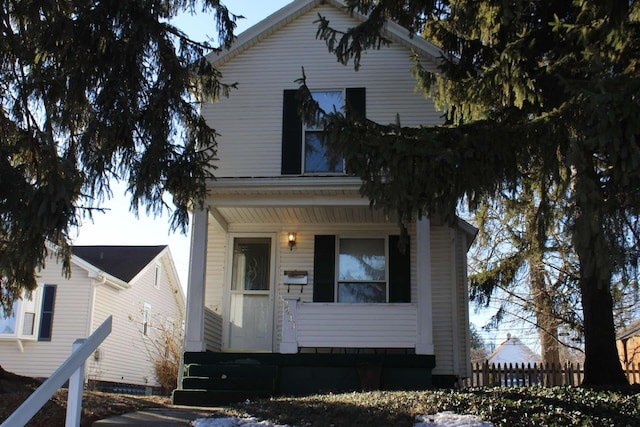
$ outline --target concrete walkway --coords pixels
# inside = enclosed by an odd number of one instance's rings
[[[135,426],[139,425],[144,426],[164,427],[185,426],[190,426],[195,419],[209,417],[216,414],[215,408],[188,407],[177,406],[169,408],[151,408],[125,414],[97,421],[92,424],[97,427],[120,426]]]

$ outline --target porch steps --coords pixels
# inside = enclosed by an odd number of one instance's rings
[[[173,403],[177,405],[202,406],[212,406],[221,405],[253,398],[266,397],[273,395],[276,390],[276,382],[278,375],[278,366],[264,365],[252,360],[241,359],[230,361],[224,361],[204,364],[196,363],[188,363],[185,359],[186,374],[182,380],[182,389],[173,391]]]

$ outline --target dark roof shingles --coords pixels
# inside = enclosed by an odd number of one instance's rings
[[[72,254],[88,262],[102,271],[126,282],[131,280],[162,251],[168,246],[160,245],[158,246],[72,246]]]

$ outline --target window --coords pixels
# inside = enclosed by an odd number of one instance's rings
[[[150,330],[150,315],[151,305],[147,303],[144,303],[144,305],[142,315],[142,332],[144,336],[149,336]]]
[[[347,303],[382,303],[387,301],[386,269],[385,238],[344,238],[339,240],[338,267],[338,302]]]
[[[161,274],[161,270],[160,265],[155,265],[154,273],[153,284],[154,288],[159,289],[160,283]]]
[[[343,173],[344,169],[342,159],[328,159],[326,155],[326,149],[322,143],[323,129],[313,124],[303,124],[298,113],[299,105],[297,98],[297,90],[285,90],[283,100],[282,143],[282,155],[281,174],[286,175],[299,175],[303,173],[316,174],[330,174]],[[341,110],[347,106],[347,114],[352,114],[356,117],[366,117],[366,111],[365,88],[347,88],[343,90],[312,91],[312,95],[319,103],[321,108],[326,111]]]
[[[313,302],[364,303],[407,303],[411,301],[411,283],[409,242],[405,245],[399,245],[400,237],[396,235],[360,238],[350,237],[338,237],[334,235],[316,235],[314,245],[314,265]]]
[[[322,124],[317,122],[313,123],[305,123],[304,128],[304,173],[319,173],[324,172],[341,173],[343,170],[343,161],[341,157],[331,158],[328,156],[326,147],[324,144],[325,133]],[[312,91],[312,96],[318,103],[321,109],[326,112],[341,111],[344,105],[343,91]]]
[[[12,316],[5,318],[3,313],[0,309],[0,337],[9,337],[21,339],[36,339],[40,341],[50,341],[52,334],[54,308],[56,289],[56,285],[45,285],[40,286],[29,295],[25,295],[22,299],[14,301]]]

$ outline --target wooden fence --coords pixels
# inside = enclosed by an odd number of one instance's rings
[[[580,385],[584,376],[584,367],[580,364],[564,364],[558,365],[550,364],[491,364],[485,362],[471,365],[471,377],[464,380],[464,386],[470,387],[481,386],[545,386]],[[630,364],[625,371],[630,384],[640,384],[640,364]]]

